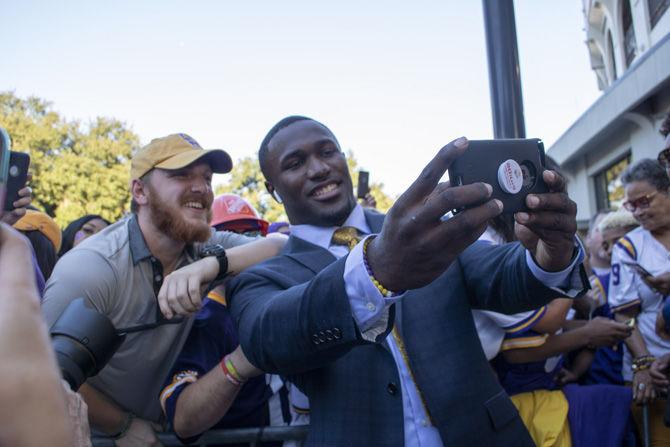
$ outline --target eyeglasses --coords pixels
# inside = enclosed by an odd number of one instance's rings
[[[622,205],[627,211],[633,212],[637,209],[645,209],[649,207],[652,199],[657,193],[655,190],[654,192],[647,194],[636,199],[624,202]]]

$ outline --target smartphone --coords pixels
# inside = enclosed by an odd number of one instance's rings
[[[529,193],[539,194],[548,192],[548,188],[541,175],[545,169],[545,155],[543,143],[540,139],[501,139],[497,140],[471,140],[467,150],[453,162],[448,171],[451,186],[460,186],[480,182],[489,183],[493,189],[491,198],[500,200],[504,204],[503,213],[508,214],[527,210],[526,197]],[[457,212],[462,210],[453,210]]]
[[[357,197],[363,200],[370,190],[369,187],[369,171],[360,170],[358,176]]]
[[[2,210],[4,210],[4,206],[6,195],[6,187],[9,170],[9,163],[11,142],[8,133],[2,128],[0,128],[0,215],[2,215]]]
[[[4,210],[6,211],[10,211],[14,209],[13,203],[19,199],[19,190],[25,187],[27,181],[30,158],[28,154],[21,152],[10,151],[8,175],[6,190],[6,198]]]
[[[628,261],[622,261],[623,264],[627,266],[632,268],[639,276],[644,277],[649,277],[653,276],[651,273],[636,262]]]

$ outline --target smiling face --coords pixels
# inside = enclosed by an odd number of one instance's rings
[[[212,177],[212,170],[208,164],[202,162],[193,164],[181,169],[173,170],[154,169],[145,185],[147,193],[146,202],[151,213],[151,218],[155,226],[173,239],[187,243],[206,241],[210,234],[211,207],[213,199],[213,194],[211,185]]]
[[[281,197],[287,214],[292,224],[309,224],[319,226],[337,226],[342,224],[354,208],[356,202],[353,192],[352,182],[345,157],[335,137],[327,128],[315,121],[306,119],[292,123],[275,134],[269,142],[266,164],[267,184],[269,192],[276,190]]]
[[[670,227],[670,198],[667,191],[661,191],[646,181],[634,181],[626,185],[625,190],[625,198],[626,202],[633,202],[636,206],[631,211],[636,219],[644,229],[654,232]]]

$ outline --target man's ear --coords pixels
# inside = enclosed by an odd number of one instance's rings
[[[148,195],[147,186],[143,180],[139,179],[135,179],[132,181],[131,190],[132,196],[135,201],[138,205],[143,205],[143,206],[148,204]]]
[[[266,189],[271,196],[280,204],[283,204],[283,201],[281,197],[272,184],[267,181],[265,181],[265,185]]]

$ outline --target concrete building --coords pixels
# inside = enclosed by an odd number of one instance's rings
[[[662,121],[670,109],[670,0],[583,0],[587,47],[591,65],[602,94],[549,149],[548,153],[561,165],[570,180],[569,193],[578,205],[578,220],[582,229],[586,226],[590,217],[599,209],[620,206],[624,193],[617,176],[627,165],[642,158],[656,158],[663,142],[658,130]]]

